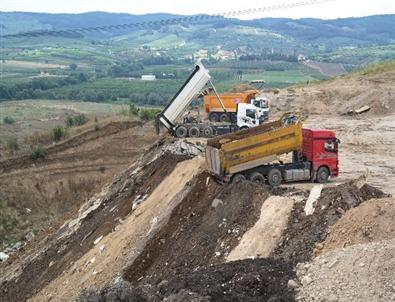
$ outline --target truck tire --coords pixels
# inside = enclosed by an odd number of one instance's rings
[[[280,170],[276,168],[274,168],[270,170],[267,176],[267,180],[270,186],[274,187],[278,187],[282,182],[282,175]]]
[[[259,183],[257,184],[262,184],[262,186],[265,182],[265,179],[263,175],[262,174],[258,172],[256,172],[252,173],[249,177],[249,180],[252,182]]]
[[[217,122],[219,121],[219,117],[218,113],[212,112],[209,114],[209,120],[213,122]]]
[[[324,183],[328,182],[328,181],[330,174],[328,168],[324,167],[320,167],[317,172],[316,179],[317,182],[320,183]]]
[[[222,113],[219,118],[221,122],[228,122],[230,121],[229,117],[227,113]]]
[[[191,137],[196,138],[200,136],[200,129],[198,127],[194,126],[190,128],[188,132],[189,133],[189,137]]]
[[[176,130],[175,132],[176,136],[176,137],[183,138],[187,137],[188,131],[186,127],[184,126],[179,126]]]
[[[242,174],[237,174],[233,176],[232,179],[232,183],[238,183],[246,180],[246,177]]]
[[[206,137],[212,137],[214,133],[213,129],[209,126],[207,126],[203,128],[203,136]]]

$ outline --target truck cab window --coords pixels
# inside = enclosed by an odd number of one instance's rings
[[[253,103],[254,106],[260,108],[261,108],[261,102],[257,100],[254,100]]]
[[[246,112],[246,116],[250,118],[255,119],[256,117],[256,111],[252,109],[247,109]]]
[[[337,142],[334,140],[326,140],[325,143],[325,147],[324,145],[325,151],[332,152],[337,152]]]

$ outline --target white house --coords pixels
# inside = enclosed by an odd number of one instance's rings
[[[156,80],[156,76],[154,75],[142,75],[141,78],[141,80],[146,81],[152,81]]]

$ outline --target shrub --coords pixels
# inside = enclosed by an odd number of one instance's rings
[[[139,114],[139,108],[134,105],[135,104],[130,104],[129,107],[129,115],[136,116],[140,115]]]
[[[30,156],[33,161],[37,160],[41,158],[45,158],[48,152],[42,145],[38,146],[34,149],[32,151]]]
[[[103,173],[106,171],[106,167],[104,166],[100,166],[99,170],[102,174]]]
[[[78,114],[78,115],[74,117],[73,121],[73,125],[78,126],[85,124],[88,120],[88,118],[83,114]]]
[[[63,127],[59,126],[58,126],[52,129],[53,139],[53,140],[57,142],[61,140],[65,135],[65,131]]]
[[[156,109],[141,109],[139,112],[139,116],[141,119],[146,121],[153,120],[155,119],[156,115],[159,111]]]
[[[3,123],[6,124],[13,124],[15,121],[15,119],[9,116],[5,116],[3,120]]]
[[[17,138],[13,137],[7,140],[7,148],[11,151],[15,151],[19,150],[19,145],[17,141]]]
[[[73,117],[69,116],[67,116],[65,123],[66,123],[66,127],[71,127],[75,124],[74,123]]]

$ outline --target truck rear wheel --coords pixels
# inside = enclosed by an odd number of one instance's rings
[[[320,167],[317,172],[316,179],[318,183],[324,183],[328,182],[329,176],[329,172],[328,168],[324,167]]]
[[[204,137],[212,137],[213,135],[213,129],[209,126],[207,126],[203,128],[203,133]]]
[[[176,133],[176,137],[183,138],[185,138],[187,136],[188,132],[187,128],[183,126],[179,126],[176,130],[175,135]]]
[[[217,113],[213,112],[212,111],[209,115],[209,120],[213,122],[218,122],[219,120],[219,115]]]
[[[280,169],[274,168],[270,170],[267,176],[267,180],[270,185],[270,186],[275,187],[279,186],[282,182],[282,177]]]
[[[247,180],[246,179],[246,177],[242,174],[238,174],[234,175],[232,179],[232,183],[239,183],[239,182]]]
[[[195,138],[200,136],[200,132],[199,128],[194,126],[195,127],[191,127],[188,132],[190,137],[194,137]]]
[[[222,113],[219,118],[221,122],[228,122],[230,121],[229,117],[227,113]]]
[[[249,177],[249,180],[252,182],[259,183],[257,184],[262,184],[262,186],[265,182],[265,179],[263,175],[262,174],[258,172],[256,172],[252,173]]]

